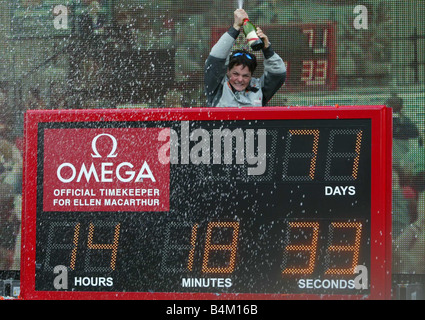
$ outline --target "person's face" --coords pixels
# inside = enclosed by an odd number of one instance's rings
[[[232,85],[235,90],[240,91],[244,91],[248,86],[251,80],[252,75],[248,67],[247,66],[239,65],[235,65],[232,69],[228,70],[227,74],[229,79],[230,84]]]

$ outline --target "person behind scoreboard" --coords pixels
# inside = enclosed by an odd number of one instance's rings
[[[425,145],[423,144],[425,140],[425,125],[419,132],[421,144],[420,146],[409,151],[402,160],[402,167],[404,171],[403,175],[407,177],[408,185],[415,209],[411,217],[412,223],[404,228],[403,232],[399,236],[395,238],[393,245],[393,259],[394,263],[393,267],[394,273],[408,273],[425,274]]]
[[[264,47],[262,50],[264,57],[264,72],[261,78],[254,78],[253,74],[257,66],[257,61],[255,56],[246,50],[236,50],[230,55],[233,46],[240,32],[244,19],[248,19],[248,14],[242,9],[238,9],[234,11],[234,25],[225,33],[221,37],[211,50],[205,64],[204,73],[204,77],[205,93],[207,97],[207,105],[211,107],[232,107],[255,106],[265,106],[268,102],[284,83],[286,78],[286,67],[281,57],[272,49],[269,39],[260,28],[257,28],[257,33],[264,43]]]

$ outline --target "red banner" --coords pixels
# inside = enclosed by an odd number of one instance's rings
[[[169,129],[157,128],[125,128],[103,129],[71,128],[73,129],[49,129],[45,130],[44,149],[44,181],[50,181],[43,186],[43,211],[169,211],[169,206],[170,163],[162,164],[158,152],[166,143],[158,139],[160,132]]]

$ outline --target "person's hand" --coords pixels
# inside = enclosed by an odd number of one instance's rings
[[[240,30],[241,26],[243,25],[243,21],[246,19],[249,19],[248,15],[244,9],[236,9],[234,12],[234,22],[233,26],[236,30]]]
[[[268,38],[266,34],[264,34],[264,32],[260,29],[262,28],[257,27],[257,35],[258,35],[260,39],[261,38],[264,43],[264,49],[268,48],[270,45],[269,39]]]

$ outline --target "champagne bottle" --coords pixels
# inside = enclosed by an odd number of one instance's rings
[[[252,50],[256,51],[261,50],[264,46],[264,42],[258,36],[256,32],[256,27],[248,20],[250,19],[244,19],[243,24],[243,31],[247,41],[250,46],[251,46]]]

